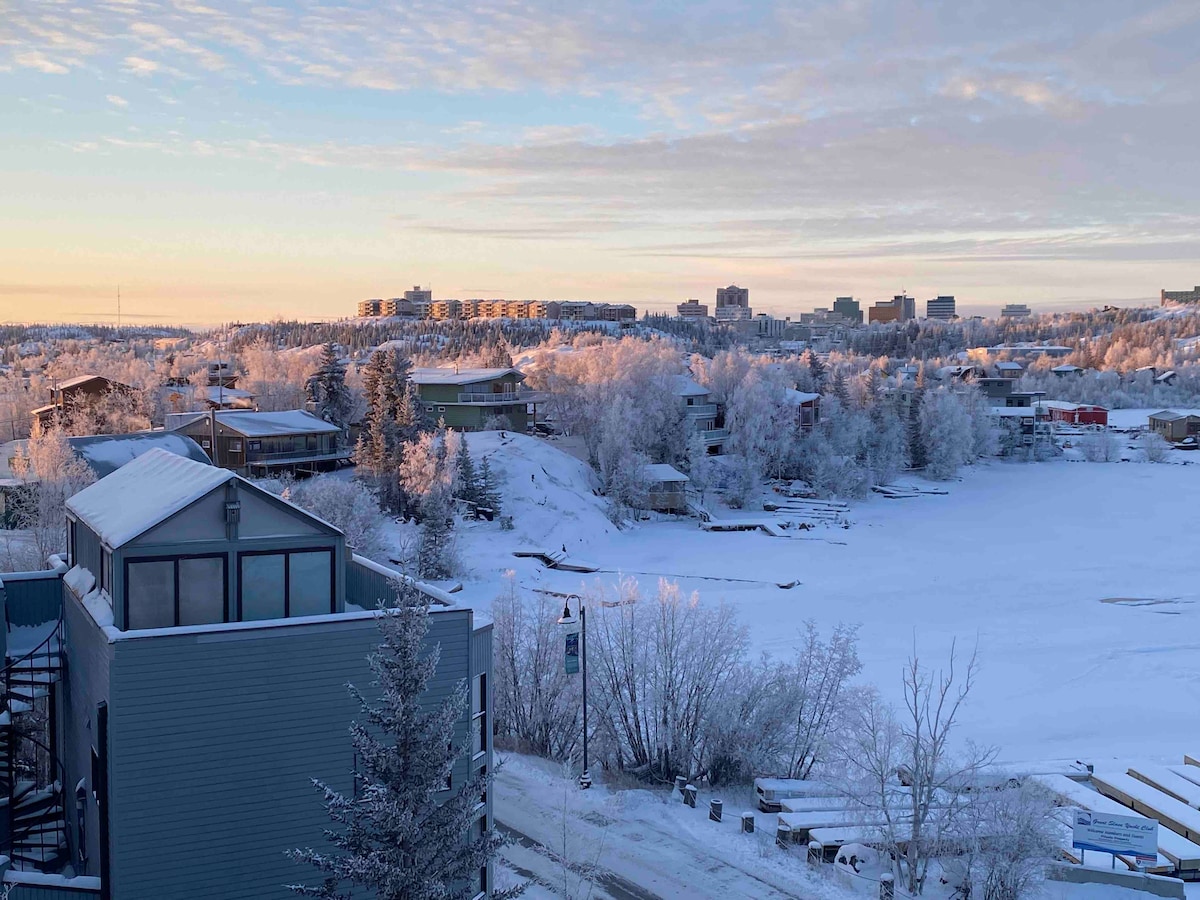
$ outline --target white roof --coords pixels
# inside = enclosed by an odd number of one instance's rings
[[[225,401],[233,400],[246,400],[253,399],[255,395],[247,391],[235,388],[216,386],[204,386],[201,391],[207,400],[214,402],[221,402],[222,397]]]
[[[338,427],[319,418],[303,410],[292,410],[272,412],[244,411],[230,411],[216,412],[216,420],[223,425],[247,437],[264,437],[305,433],[331,433],[341,431]]]
[[[675,375],[675,394],[682,397],[693,396],[706,396],[711,392],[701,385],[688,375]]]
[[[667,464],[648,464],[643,467],[642,472],[644,479],[648,482],[685,482],[689,480],[687,476]]]
[[[439,367],[437,368],[415,368],[411,370],[409,378],[414,384],[439,385],[463,385],[494,380],[510,374],[516,374],[519,378],[523,376],[516,368],[489,368],[457,369],[450,367]]]
[[[72,378],[57,382],[56,387],[61,390],[83,384],[96,379],[101,379],[114,384],[121,384],[118,382],[114,382],[105,376],[92,374],[76,376]]]
[[[1076,365],[1070,364],[1065,364],[1053,367],[1051,371],[1058,372],[1082,371],[1082,368]]]
[[[1011,371],[1024,369],[1019,363],[1007,361],[1003,361],[996,363],[997,370],[1004,370]]]
[[[96,533],[107,546],[116,549],[237,476],[227,470],[198,462],[155,447],[76,494],[67,501],[67,508]]]
[[[785,394],[786,400],[791,404],[797,406],[816,400],[820,399],[820,394],[816,393],[803,392],[793,389],[786,389]]]

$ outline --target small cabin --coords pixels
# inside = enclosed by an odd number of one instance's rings
[[[687,510],[686,486],[689,480],[687,476],[667,464],[651,464],[643,467],[642,476],[645,487],[645,509],[662,512],[681,513]]]
[[[73,409],[96,404],[109,394],[116,393],[131,395],[135,390],[132,386],[98,375],[83,375],[57,382],[53,386],[49,403],[32,411],[32,415],[42,428],[51,427],[59,416]]]

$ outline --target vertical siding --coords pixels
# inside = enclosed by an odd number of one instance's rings
[[[292,897],[285,884],[315,880],[316,872],[289,861],[283,852],[299,846],[323,847],[323,829],[330,825],[310,778],[320,778],[339,790],[351,790],[352,752],[346,728],[358,711],[345,689],[347,681],[367,689],[371,677],[365,658],[379,640],[373,619],[356,620],[127,640],[113,643],[111,730],[112,885],[114,898],[279,898]],[[446,699],[468,673],[471,653],[471,612],[458,610],[431,614],[429,642],[441,646],[440,667],[426,697],[430,704]],[[463,759],[453,775],[456,781],[464,779],[469,764]],[[468,712],[460,723],[456,739],[465,740]]]
[[[14,880],[21,878],[21,873],[13,873],[5,879],[4,888],[8,889],[9,893],[2,895],[11,900],[86,900],[86,898],[97,898],[101,895],[99,888],[91,887],[77,887],[66,885],[44,885],[24,884]]]
[[[96,744],[96,707],[101,701],[110,702],[109,691],[112,647],[104,634],[68,588],[63,584],[65,641],[68,656],[65,681],[61,684],[62,695],[63,763],[66,775],[65,791],[69,841],[73,856],[78,849],[76,844],[77,827],[73,788],[82,778],[88,790],[86,833],[88,866],[85,874],[98,876],[100,861],[99,820],[96,804],[91,798],[91,747]]]
[[[84,522],[77,522],[75,526],[75,533],[74,563],[88,569],[96,577],[98,584],[101,578],[102,556],[102,548],[100,539]]]
[[[58,619],[61,611],[62,597],[61,573],[49,570],[29,573],[7,573],[0,577],[0,585],[5,596],[5,610],[9,626],[29,626],[38,625]]]

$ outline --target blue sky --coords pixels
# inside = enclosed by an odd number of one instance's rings
[[[1200,5],[1195,2],[994,2],[600,3],[205,3],[186,0],[101,0],[80,6],[54,0],[0,0],[0,319],[95,320],[111,314],[118,281],[127,315],[174,322],[346,314],[364,296],[394,296],[413,283],[432,284],[436,295],[620,300],[660,309],[734,281],[749,286],[755,309],[791,315],[849,293],[869,302],[905,289],[920,299],[952,292],[966,310],[986,312],[1015,300],[1046,309],[1154,301],[1160,288],[1189,287],[1200,280],[1200,97]]]

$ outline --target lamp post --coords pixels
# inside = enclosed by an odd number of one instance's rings
[[[573,594],[578,601],[580,632],[579,654],[581,658],[582,680],[583,742],[583,770],[579,778],[580,789],[589,789],[592,784],[589,768],[588,743],[587,660],[586,621],[586,610],[582,597]],[[570,595],[564,602],[563,615],[558,619],[558,624],[564,626],[573,626],[576,622],[569,605]]]

